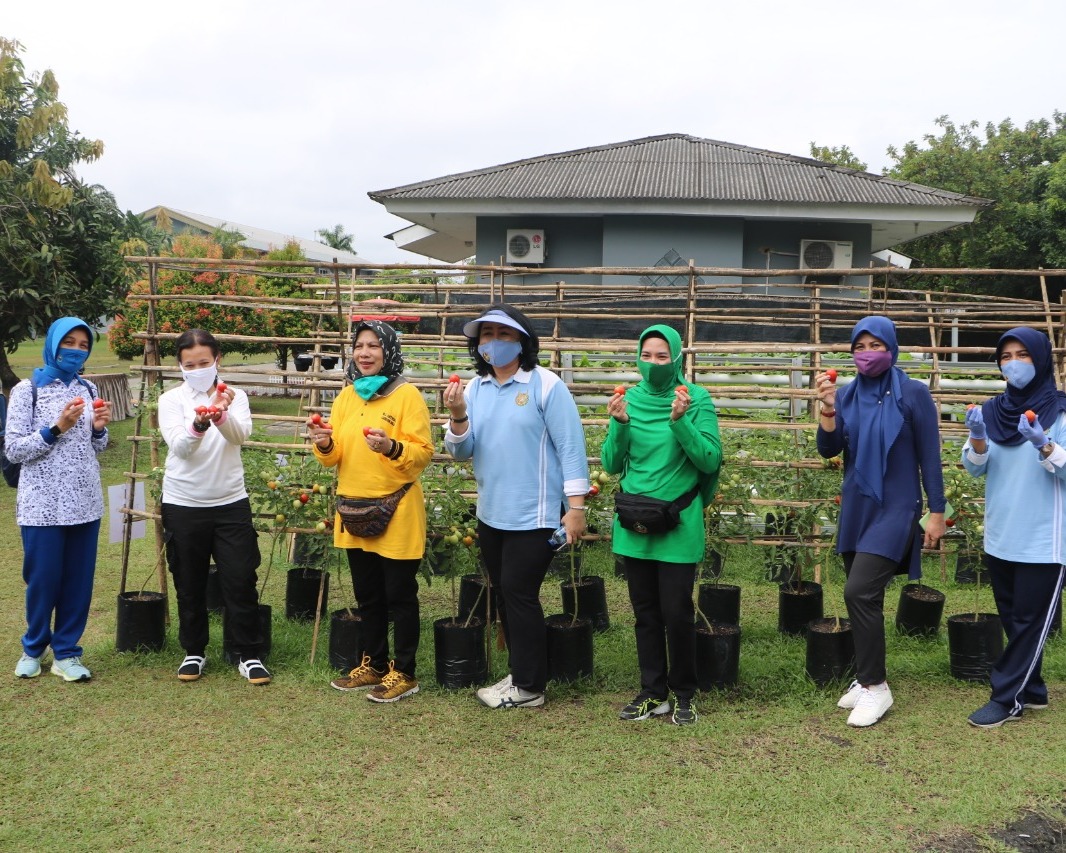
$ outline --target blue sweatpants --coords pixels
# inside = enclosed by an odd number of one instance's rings
[[[27,630],[22,639],[23,649],[27,655],[39,658],[50,644],[55,659],[59,660],[82,655],[82,649],[79,642],[86,626],[92,596],[100,520],[77,525],[36,527],[26,525],[20,528],[24,551],[23,576],[26,586],[26,612]]]
[[[1002,705],[1011,713],[1020,714],[1025,703],[1043,704],[1047,703],[1047,688],[1041,676],[1042,654],[1063,585],[1064,567],[1057,564],[1033,564],[1012,562],[987,555],[987,563],[996,604],[1007,638],[1007,646],[991,672],[992,700]]]

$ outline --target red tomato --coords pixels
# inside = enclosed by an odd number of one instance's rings
[[[213,415],[217,414],[221,411],[217,407],[212,405],[212,406],[207,407],[207,415]]]
[[[947,527],[952,527],[956,524],[954,518],[948,518],[944,520]]]
[[[318,426],[322,424],[322,417],[320,413],[316,413],[311,416],[311,420],[314,425]]]
[[[224,382],[219,382],[216,387],[217,393],[221,395],[227,390],[227,386]]]
[[[688,390],[687,387],[683,385],[680,385],[675,388],[675,392],[686,392],[686,394]]]
[[[588,495],[594,497],[600,493],[600,489],[597,485],[593,484],[590,488]]]
[[[457,383],[461,382],[461,377],[457,374],[452,374],[449,378],[449,383]]]
[[[834,503],[838,505],[842,504],[841,503],[841,497],[842,496],[838,495],[834,497]]]
[[[300,502],[306,504],[309,500],[309,495],[305,493],[301,493],[298,497]]]
[[[1036,413],[1031,410],[1026,410],[1024,414],[1030,424],[1032,424],[1036,421],[1037,417]]]
[[[100,399],[96,399],[93,403],[93,409],[100,409],[107,405],[107,403]]]
[[[620,385],[614,388],[614,395],[619,395],[623,396],[626,394],[626,390],[625,386]]]
[[[74,398],[71,402],[72,405],[84,405],[84,399],[80,396]]]
[[[204,406],[199,406],[195,408],[195,413],[199,416],[203,416],[208,414],[208,407]]]
[[[369,436],[372,427],[366,426],[363,427],[363,432],[364,436]]]
[[[972,403],[967,405],[967,411],[968,411],[977,407],[977,404],[972,404]]]
[[[831,383],[836,384],[838,374],[835,368],[831,368],[826,371],[827,377]]]

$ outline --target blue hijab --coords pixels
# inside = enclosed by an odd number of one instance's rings
[[[84,328],[88,336],[90,355],[93,343],[93,335],[91,327],[84,321],[75,317],[65,317],[54,321],[47,332],[43,349],[44,366],[34,369],[32,376],[32,384],[38,387],[42,387],[57,379],[68,385],[74,380],[80,366],[70,369],[64,367],[58,358],[58,351],[63,338],[75,328]]]
[[[847,437],[849,454],[853,460],[856,482],[861,493],[883,504],[883,480],[887,468],[889,452],[900,432],[904,421],[900,405],[901,384],[908,378],[902,370],[895,366],[899,352],[894,324],[887,317],[871,316],[856,323],[851,335],[852,351],[858,338],[864,333],[869,333],[882,342],[892,355],[892,363],[888,370],[876,377],[869,377],[857,372],[856,378],[837,393],[836,404],[848,429]]]
[[[990,399],[982,405],[982,413],[990,440],[1002,445],[1018,445],[1026,440],[1017,430],[1020,417],[1029,408],[1036,413],[1042,426],[1047,430],[1056,421],[1060,413],[1066,410],[1066,394],[1056,389],[1053,371],[1051,342],[1045,334],[1026,327],[1021,327],[1008,330],[998,341],[996,351],[996,364],[1006,342],[1012,339],[1021,343],[1029,353],[1035,368],[1035,377],[1021,390],[1007,383],[1005,392]]]

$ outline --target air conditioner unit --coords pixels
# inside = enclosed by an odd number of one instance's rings
[[[509,229],[506,233],[506,263],[523,265],[534,264],[543,264],[545,260],[545,235],[543,229]]]
[[[800,240],[800,269],[847,269],[853,267],[853,244],[849,241],[813,240]]]

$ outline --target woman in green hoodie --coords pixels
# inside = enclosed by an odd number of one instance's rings
[[[662,532],[641,532],[644,524],[626,526],[616,514],[612,536],[614,554],[623,556],[634,615],[638,660],[641,676],[641,692],[619,713],[622,720],[643,720],[672,711],[669,694],[674,694],[672,721],[679,725],[692,724],[698,719],[693,700],[696,684],[694,609],[692,599],[696,568],[705,551],[704,507],[713,498],[722,458],[717,418],[711,397],[705,389],[685,381],[682,376],[682,343],[679,333],[666,325],[653,325],[640,335],[637,364],[643,380],[624,394],[614,394],[608,404],[609,428],[601,453],[604,470],[620,474],[622,492],[677,503],[680,513],[678,526]]]

